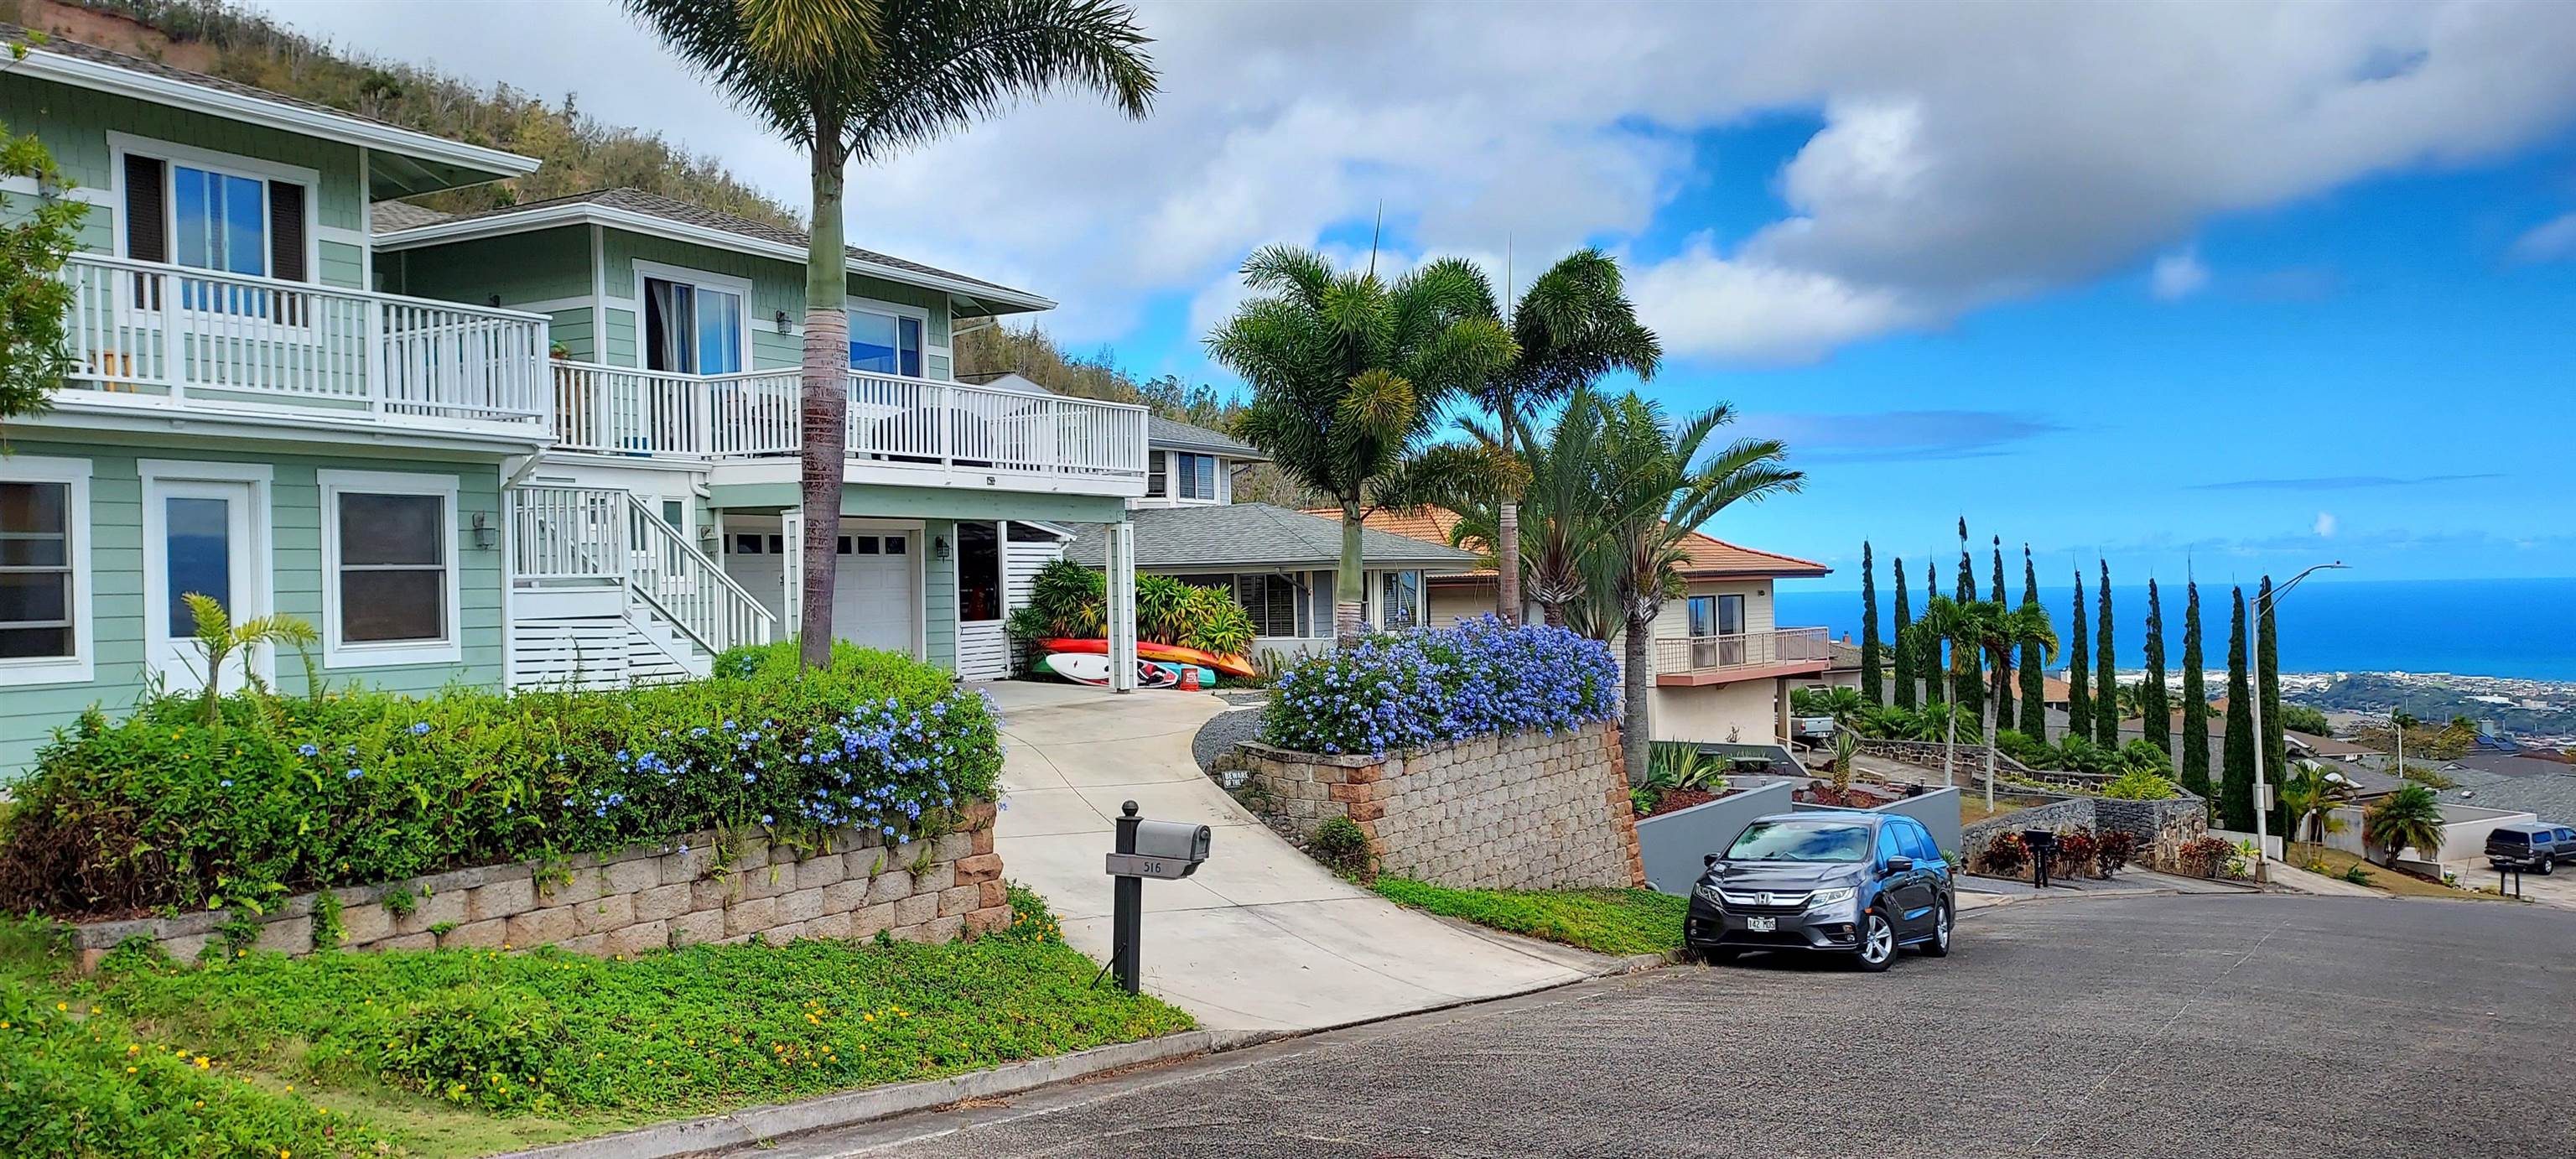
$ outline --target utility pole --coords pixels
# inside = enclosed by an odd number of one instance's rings
[[[2262,721],[2262,693],[2263,685],[2261,651],[2260,647],[2251,647],[2249,703],[2254,744],[2253,789],[2256,832],[2256,881],[2268,882],[2267,854],[2270,793],[2266,780],[2264,735]],[[2248,644],[2260,639],[2262,619],[2298,584],[2316,571],[2346,568],[2340,561],[2308,567],[2270,593],[2269,597],[2255,600],[2249,621]]]

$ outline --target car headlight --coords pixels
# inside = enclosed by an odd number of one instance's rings
[[[1707,883],[1701,883],[1696,888],[1696,893],[1702,899],[1714,904],[1722,906],[1724,901],[1722,893],[1717,886]]]
[[[1806,908],[1810,910],[1822,909],[1850,902],[1855,896],[1855,889],[1848,887],[1821,889],[1810,895]]]

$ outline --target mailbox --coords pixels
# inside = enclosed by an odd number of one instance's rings
[[[1184,861],[1193,869],[1209,857],[1213,833],[1210,826],[1148,820],[1139,823],[1135,841],[1135,852],[1140,855]]]
[[[1207,825],[1142,820],[1136,801],[1124,802],[1120,817],[1115,820],[1115,850],[1106,855],[1106,873],[1114,878],[1111,962],[1103,969],[1116,971],[1122,989],[1137,994],[1141,985],[1142,883],[1147,878],[1173,880],[1189,877],[1210,857],[1213,830]]]

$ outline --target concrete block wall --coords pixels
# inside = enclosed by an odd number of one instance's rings
[[[1274,808],[1299,839],[1311,839],[1319,826],[1336,816],[1350,819],[1369,837],[1383,872],[1459,888],[1533,889],[1642,886],[1646,880],[1615,727],[1595,723],[1569,732],[1486,737],[1388,755],[1332,755],[1301,753],[1248,742],[1239,747],[1251,779],[1276,801]]]
[[[462,947],[524,949],[545,945],[604,957],[703,943],[740,943],[758,935],[773,943],[800,938],[867,939],[884,930],[899,939],[933,944],[1003,928],[1011,919],[992,829],[997,809],[989,802],[969,807],[960,826],[938,837],[898,843],[874,833],[841,830],[813,851],[737,834],[729,856],[720,859],[718,833],[693,833],[665,847],[635,847],[614,855],[579,855],[557,865],[531,862],[459,870],[384,885],[337,888],[342,949],[366,951]],[[182,962],[223,946],[229,911],[210,911],[169,918],[75,924],[74,941],[83,971],[130,938],[145,937]],[[316,950],[318,893],[295,896],[261,919],[252,948],[301,955]]]

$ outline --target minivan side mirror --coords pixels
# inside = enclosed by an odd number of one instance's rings
[[[1704,868],[1713,868],[1721,859],[1721,855],[1714,853],[1704,854]]]
[[[1898,874],[1912,872],[1916,866],[1914,860],[1909,856],[1890,856],[1885,862],[1884,871],[1890,874]]]

